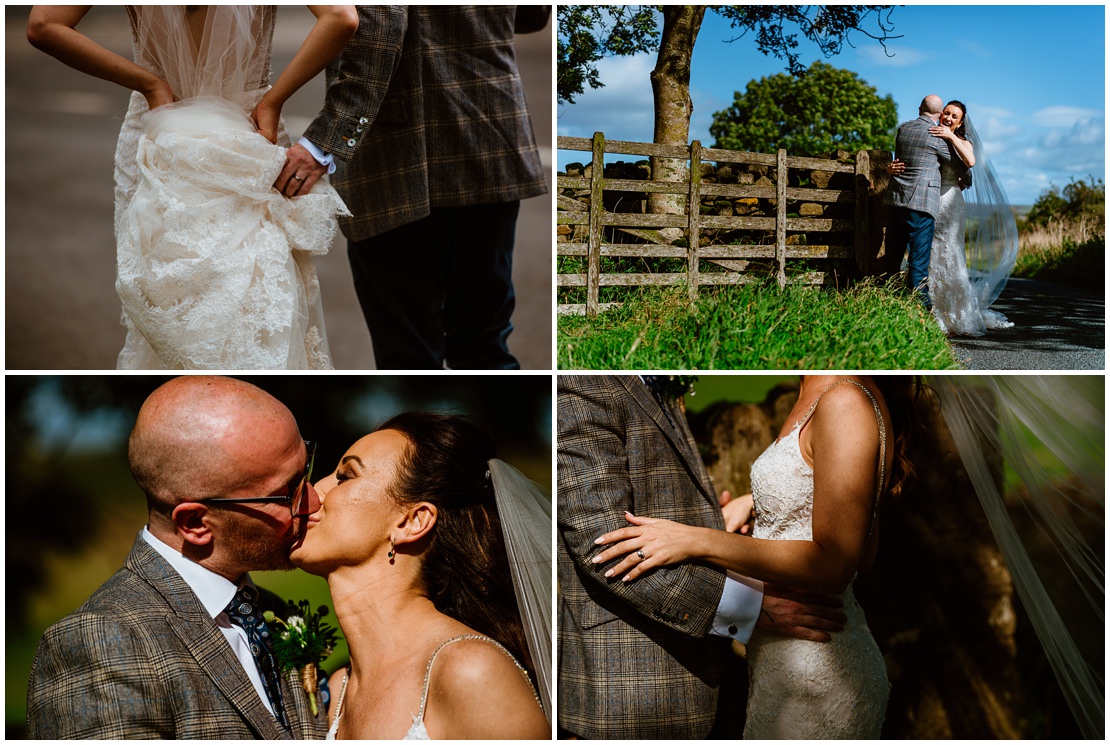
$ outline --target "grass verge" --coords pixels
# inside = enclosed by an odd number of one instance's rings
[[[846,291],[792,285],[782,290],[772,284],[754,284],[705,289],[691,305],[683,288],[647,288],[632,294],[624,305],[593,318],[559,316],[557,330],[559,370],[790,370],[951,369],[959,367],[944,334],[914,298],[900,288],[864,283]]]

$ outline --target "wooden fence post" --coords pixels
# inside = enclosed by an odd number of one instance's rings
[[[602,237],[602,216],[604,212],[604,163],[605,137],[602,132],[594,132],[592,149],[590,192],[588,250],[587,257],[587,292],[586,313],[587,317],[596,317],[599,309],[600,275],[600,256]]]
[[[870,179],[870,172],[869,155],[867,151],[857,151],[856,156],[855,179],[855,205],[854,214],[855,262],[861,275],[865,277],[871,273],[870,240],[869,230],[870,224],[868,210]]]
[[[780,289],[785,288],[786,280],[785,270],[786,248],[786,230],[787,208],[786,191],[788,179],[786,160],[787,154],[785,149],[779,149],[777,155],[777,177],[776,192],[777,196],[776,215],[776,243],[775,254],[777,266],[776,275]]]
[[[688,277],[688,295],[691,302],[696,300],[698,293],[700,281],[699,249],[700,237],[701,142],[697,140],[693,140],[690,147],[689,189],[687,210],[688,214],[688,265],[687,269]]]

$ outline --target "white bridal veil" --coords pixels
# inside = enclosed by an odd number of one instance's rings
[[[982,141],[968,115],[965,119],[966,133],[973,146],[976,166],[972,169],[972,184],[963,194],[967,212],[966,244],[969,275],[975,295],[981,309],[986,309],[999,297],[1014,267],[1018,251],[1018,237],[1015,216],[995,171],[984,149]]]
[[[541,701],[549,720],[552,716],[551,703],[551,637],[552,609],[551,597],[552,511],[550,498],[534,483],[512,466],[495,458],[488,463],[502,526],[518,604],[535,670]]]
[[[1092,545],[1091,534],[1101,543],[1105,528],[1104,383],[1103,376],[939,376],[928,379],[940,398],[942,412],[1014,580],[1014,584],[1062,690],[1085,737],[1103,739],[1105,722],[1103,658],[1080,649],[1060,610],[1058,588],[1066,586],[1087,601],[1083,611],[1104,625],[1104,560],[1101,547]],[[1024,508],[1067,567],[1047,578],[1037,571],[1007,509]],[[997,452],[1025,487],[1002,495],[988,466]]]

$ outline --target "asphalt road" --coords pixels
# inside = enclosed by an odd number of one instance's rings
[[[992,308],[1003,313],[1015,326],[1011,328],[989,332],[981,337],[953,338],[951,343],[962,363],[971,370],[1105,370],[1105,302],[1103,296],[1060,285],[1012,278]]]
[[[27,6],[5,8],[6,99],[5,370],[112,370],[124,336],[115,288],[115,247],[113,235],[113,160],[117,136],[127,105],[129,91],[74,71],[30,46],[25,35]],[[522,202],[514,267],[517,302],[510,347],[525,369],[551,370],[552,310],[551,197],[547,196]],[[370,339],[351,282],[345,244],[340,237],[329,254],[317,261],[324,301],[327,329],[337,369],[374,369]],[[552,119],[551,26],[542,33],[518,36],[518,57],[538,142],[552,183]],[[129,23],[121,6],[93,8],[79,28],[102,45],[129,57],[130,53]],[[302,6],[283,6],[278,11],[274,44],[274,70],[279,71],[289,62],[313,22],[311,14]],[[322,75],[289,100],[285,108],[288,127],[295,139],[315,114],[323,97]]]

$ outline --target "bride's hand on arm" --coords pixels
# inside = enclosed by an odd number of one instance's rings
[[[971,169],[975,164],[974,148],[971,142],[960,137],[947,127],[938,125],[930,128],[930,134],[951,143],[957,154],[966,166]]]
[[[32,7],[28,22],[27,37],[32,45],[78,71],[112,82],[140,93],[145,97],[151,109],[174,101],[174,94],[167,82],[150,71],[96,43],[75,29],[92,6],[40,6]]]
[[[272,142],[276,142],[278,117],[284,104],[293,93],[326,68],[331,61],[337,58],[358,28],[358,15],[355,6],[337,6],[307,6],[317,19],[315,24],[291,62],[283,71],[252,113],[252,117],[261,134]]]
[[[607,533],[598,538],[594,543],[610,546],[592,559],[594,564],[601,564],[623,556],[619,563],[605,572],[605,577],[614,577],[624,573],[621,579],[626,582],[635,579],[651,569],[681,563],[695,557],[700,535],[719,532],[662,519],[639,517],[626,512],[625,517],[632,526]],[[637,551],[642,551],[645,558],[641,559]]]
[[[726,531],[736,533],[747,534],[751,531],[754,507],[752,494],[747,494],[723,502],[722,509],[724,515]]]

